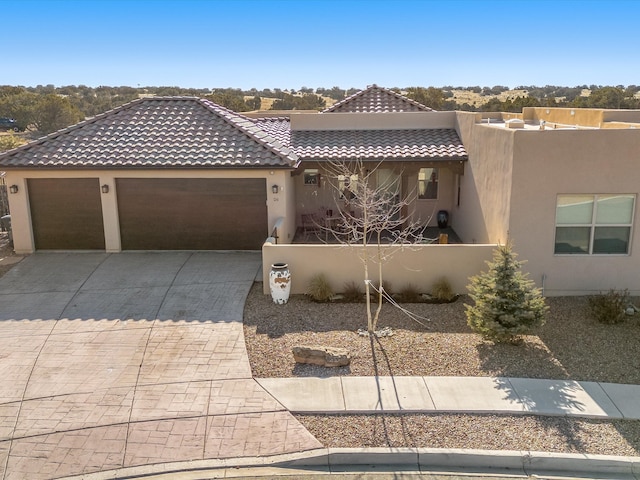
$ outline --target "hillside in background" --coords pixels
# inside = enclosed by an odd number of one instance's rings
[[[195,96],[205,98],[237,112],[265,110],[301,110],[320,111],[360,90],[353,88],[345,89],[335,86],[330,88],[270,89],[254,89],[244,90],[232,88],[199,89],[175,87],[101,87],[40,85],[36,87],[10,86],[0,86],[0,117],[16,118],[21,131],[20,137],[32,138],[53,132],[136,99],[148,96]],[[640,86],[614,86],[584,85],[572,87],[550,86],[519,86],[513,89],[500,85],[491,87],[486,86],[456,87],[411,87],[391,89],[436,110],[495,111],[520,112],[523,107],[533,106],[610,108],[621,109],[640,109]]]

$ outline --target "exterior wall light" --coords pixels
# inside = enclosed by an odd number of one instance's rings
[[[102,193],[106,194],[109,193],[109,185],[107,184],[105,184],[101,186],[101,189]]]
[[[9,187],[9,190],[11,194],[16,194],[19,190],[18,186],[14,184]]]
[[[273,194],[277,194],[279,191],[279,186],[274,184],[272,187],[272,190]]]

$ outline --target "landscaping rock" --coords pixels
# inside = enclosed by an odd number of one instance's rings
[[[319,365],[329,367],[336,367],[349,365],[352,357],[346,349],[316,345],[310,346],[294,346],[292,350],[296,363],[301,363]]]

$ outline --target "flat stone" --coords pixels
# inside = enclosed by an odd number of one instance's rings
[[[350,364],[351,357],[349,353],[346,349],[317,345],[312,345],[308,346],[294,346],[292,350],[296,363],[312,364],[330,367],[346,366]]]

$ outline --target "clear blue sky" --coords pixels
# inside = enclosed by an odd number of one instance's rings
[[[0,0],[3,44],[0,55],[0,85],[102,85],[259,88],[350,87],[362,88],[374,83],[387,87],[429,86],[560,85],[640,85],[640,0],[435,1],[421,0],[85,0]]]

